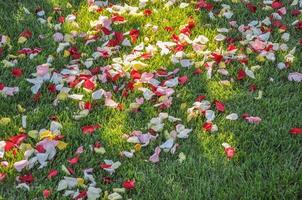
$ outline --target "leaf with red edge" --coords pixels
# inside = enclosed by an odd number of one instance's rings
[[[135,180],[126,180],[128,181],[124,181],[122,185],[125,189],[130,190],[134,189],[135,187]]]
[[[302,134],[302,128],[293,128],[291,129],[290,129],[289,133],[293,135],[298,135]]]
[[[225,110],[225,106],[221,101],[217,100],[215,100],[215,104],[216,108],[219,112],[224,112]]]

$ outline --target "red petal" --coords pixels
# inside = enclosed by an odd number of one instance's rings
[[[33,174],[25,174],[27,175],[19,176],[19,178],[20,182],[24,183],[28,183],[29,184],[33,182],[34,180],[34,179],[32,175]]]
[[[73,175],[75,175],[75,172],[71,167],[67,167],[68,172]]]
[[[150,16],[152,14],[152,10],[150,9],[145,9],[147,10],[143,10],[145,11],[143,12],[145,16]]]
[[[139,30],[135,29],[132,29],[129,34],[130,34],[130,36],[132,43],[136,43],[137,39],[139,36]]]
[[[206,131],[211,131],[212,127],[212,123],[211,122],[207,122],[203,124],[203,129]]]
[[[87,191],[81,191],[74,199],[78,200],[81,199],[85,199],[85,198],[87,195]]]
[[[95,132],[95,130],[101,127],[101,126],[97,124],[95,125],[89,125],[81,127],[82,132],[85,134],[91,134]]]
[[[136,70],[134,69],[130,72],[130,76],[134,79],[140,79],[141,78],[141,74]]]
[[[5,85],[4,83],[0,83],[0,91],[4,89]]]
[[[117,14],[116,13],[113,17],[112,15],[111,21],[112,19],[112,22],[124,22],[125,20],[125,18],[124,17]]]
[[[211,58],[217,62],[215,63],[220,63],[223,58],[223,56],[219,54],[215,53],[211,53]]]
[[[58,171],[53,169],[53,170],[50,171],[47,177],[48,179],[52,179],[50,178],[57,176],[58,172]]]
[[[252,13],[255,13],[256,12],[257,8],[254,4],[250,3],[247,3],[246,6]]]
[[[246,76],[246,74],[244,70],[240,69],[237,74],[237,79],[239,80],[243,80]]]
[[[0,183],[4,181],[6,177],[6,174],[4,173],[0,173]]]
[[[278,9],[282,7],[283,6],[282,2],[276,1],[275,0],[272,4],[272,8],[274,9]]]
[[[235,153],[235,149],[232,147],[227,147],[229,148],[225,148],[225,152],[227,156],[228,159],[230,159],[234,157]]]
[[[111,184],[113,181],[114,180],[110,177],[103,177],[103,179],[102,179],[104,184]]]
[[[181,76],[183,77],[179,77],[178,80],[181,86],[182,85],[183,85],[187,82],[188,78],[187,76]]]
[[[302,134],[302,128],[293,128],[291,129],[290,129],[289,133],[295,135],[297,135]]]
[[[46,151],[44,147],[42,146],[44,145],[37,145],[35,149],[37,150],[35,151],[38,151],[40,153],[45,153]]]
[[[76,156],[76,157],[69,159],[68,158],[68,162],[72,165],[77,164],[79,160],[79,156]]]
[[[22,76],[23,74],[23,72],[21,68],[12,68],[11,73],[14,77],[18,77],[17,78]]]
[[[92,104],[89,102],[85,102],[84,109],[91,110],[92,108]]]
[[[207,96],[202,95],[198,96],[195,100],[195,102],[200,102],[206,98],[206,97]]]
[[[43,191],[43,197],[46,199],[50,196],[51,192],[50,190],[46,189],[44,190]]]
[[[134,189],[135,187],[135,180],[126,180],[128,181],[124,181],[122,185],[125,189],[130,190]]]
[[[87,79],[84,83],[84,86],[82,86],[86,89],[90,90],[94,90],[95,88],[95,83],[92,81],[88,79],[88,81]]]
[[[13,143],[9,141],[6,141],[5,149],[4,149],[6,152],[9,151],[15,147],[16,147],[16,144]]]
[[[104,169],[109,168],[111,168],[112,165],[108,164],[102,164],[101,163],[100,168]]]
[[[26,29],[19,35],[28,39],[32,37],[32,32],[28,29]]]
[[[8,140],[13,143],[17,145],[21,144],[27,137],[27,134],[23,133],[21,133],[15,136],[10,137]]]
[[[215,100],[215,105],[217,110],[221,112],[224,112],[225,111],[225,107],[223,103],[221,101]]]
[[[65,17],[63,16],[59,16],[58,21],[60,23],[64,23],[65,21]]]
[[[56,85],[54,84],[49,84],[47,88],[50,93],[56,93]]]

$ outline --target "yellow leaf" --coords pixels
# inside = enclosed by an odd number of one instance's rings
[[[25,132],[25,129],[22,127],[20,127],[19,130],[19,132]]]
[[[220,62],[219,65],[220,68],[226,68],[226,66],[225,62]]]
[[[20,148],[20,150],[26,151],[27,150],[31,150],[32,148],[32,146],[30,144],[26,143],[22,143],[19,148]]]
[[[27,40],[27,38],[22,36],[20,38],[19,36],[18,43],[20,44],[25,43]]]
[[[67,57],[71,56],[70,55],[70,52],[68,50],[64,50],[64,55],[62,56]]]
[[[256,60],[260,62],[264,62],[265,60],[265,58],[263,56],[259,55],[256,57]]]
[[[131,66],[136,70],[141,70],[148,65],[144,63],[139,61],[133,61],[132,63],[131,61]]]
[[[97,153],[101,154],[105,154],[106,152],[105,148],[101,147],[99,148],[94,148],[94,151]]]
[[[50,132],[52,131],[47,130],[43,131],[40,135],[40,140],[44,139],[45,138],[53,138],[54,137],[52,133]]]
[[[31,138],[36,139],[38,136],[38,131],[36,130],[32,130],[28,132],[28,134]]]
[[[66,93],[62,92],[61,92],[57,95],[57,99],[61,101],[63,101],[67,99],[68,95]]]
[[[187,105],[186,103],[182,103],[180,107],[181,111],[182,110],[186,109]]]
[[[138,152],[141,150],[141,144],[136,144],[134,147],[135,151]]]
[[[84,185],[84,181],[85,182],[83,178],[77,178],[77,184],[80,186]]]
[[[11,121],[11,119],[9,118],[3,117],[5,118],[1,118],[0,121],[0,125],[4,126],[8,125]]]
[[[59,150],[63,150],[67,147],[68,143],[62,142],[63,141],[58,141],[58,142],[57,146]]]
[[[24,108],[19,104],[17,106],[18,111],[21,113],[25,112],[27,110]]]
[[[133,85],[135,89],[137,89],[141,87],[142,87],[142,83],[140,82],[138,82]]]

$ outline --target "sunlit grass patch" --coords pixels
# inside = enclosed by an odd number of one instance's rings
[[[207,82],[207,93],[210,97],[214,99],[227,100],[231,99],[234,95],[236,95],[239,91],[233,87],[233,83],[230,82],[229,84],[223,84],[217,81],[212,80]]]

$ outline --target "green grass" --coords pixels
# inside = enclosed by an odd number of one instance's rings
[[[276,68],[276,63],[269,62],[259,63],[253,53],[249,58],[249,66],[260,64],[262,68],[257,71],[255,80],[249,79],[243,82],[232,82],[229,86],[221,85],[219,75],[208,81],[205,73],[199,76],[193,76],[194,69],[181,70],[180,74],[189,76],[189,82],[184,86],[177,87],[172,106],[167,111],[170,115],[181,118],[187,127],[194,128],[189,138],[182,142],[175,155],[162,153],[160,163],[154,164],[145,161],[152,154],[154,147],[160,144],[160,140],[144,149],[131,159],[118,157],[120,151],[132,147],[120,137],[125,133],[130,133],[134,130],[147,130],[147,124],[151,118],[156,117],[160,111],[151,102],[145,103],[138,113],[115,110],[99,105],[85,118],[79,121],[72,120],[72,115],[78,111],[77,103],[69,100],[60,103],[58,107],[51,106],[56,95],[49,95],[43,86],[41,102],[33,103],[29,83],[24,79],[34,72],[36,66],[45,62],[48,55],[55,55],[53,67],[60,70],[70,60],[54,53],[57,47],[52,38],[54,31],[48,27],[38,23],[35,15],[25,15],[22,7],[24,6],[33,13],[38,6],[44,9],[47,16],[57,17],[52,11],[53,6],[58,5],[62,7],[62,15],[67,15],[74,12],[78,13],[79,32],[90,31],[89,22],[99,16],[87,11],[86,1],[51,0],[43,1],[23,0],[25,1],[0,1],[0,33],[11,37],[12,49],[4,54],[15,54],[16,50],[26,47],[42,47],[43,51],[34,60],[18,59],[18,66],[24,70],[23,78],[16,79],[11,77],[9,68],[5,68],[0,62],[0,81],[10,86],[20,86],[20,93],[10,98],[0,97],[0,117],[11,117],[11,123],[0,127],[0,140],[5,139],[18,133],[21,122],[22,113],[18,112],[18,103],[27,109],[25,113],[28,117],[28,126],[26,131],[49,127],[49,116],[56,115],[63,126],[62,133],[65,137],[64,141],[70,144],[65,150],[58,152],[56,157],[44,170],[32,170],[35,180],[29,192],[15,189],[15,176],[20,175],[12,168],[0,168],[0,172],[9,173],[9,179],[0,184],[0,198],[7,199],[42,199],[42,190],[47,189],[54,189],[51,199],[63,199],[61,192],[55,192],[55,188],[64,175],[62,172],[50,182],[46,177],[50,169],[59,169],[62,164],[68,165],[67,158],[71,158],[78,146],[83,145],[86,149],[97,140],[101,141],[107,152],[103,155],[93,155],[87,150],[81,157],[79,164],[75,165],[74,170],[80,175],[82,169],[94,167],[97,184],[103,191],[111,192],[113,187],[120,187],[123,180],[136,179],[136,189],[123,194],[125,198],[140,199],[296,199],[302,199],[302,137],[292,137],[288,132],[290,128],[302,126],[302,89],[301,84],[287,81],[288,71],[301,71],[301,47],[297,48],[297,58],[290,69],[281,71]],[[188,15],[196,20],[196,26],[190,38],[203,34],[210,39],[209,49],[213,50],[226,46],[213,40],[217,27],[227,27],[226,20],[218,18],[214,22],[210,21],[205,11],[195,11],[192,5],[184,9],[176,7],[165,10],[159,1],[148,7],[159,11],[148,17],[126,16],[128,23],[113,26],[114,30],[125,32],[135,28],[140,28],[141,34],[136,44],[143,42],[145,37],[149,37],[151,45],[159,41],[170,41],[170,34],[162,29],[166,26],[171,26],[176,30],[187,22]],[[186,123],[186,109],[192,105],[196,96],[205,94],[209,100],[219,99],[226,104],[226,113],[246,113],[263,118],[259,125],[249,124],[243,120],[229,121],[225,119],[226,114],[219,114],[214,121],[220,129],[217,133],[210,134],[202,131],[203,119],[198,118]],[[258,10],[255,14],[251,14],[241,3],[232,3],[226,0],[231,6],[238,24],[247,23],[254,19],[263,19],[271,12]],[[112,177],[117,180],[111,185],[104,185],[101,178],[107,174],[97,168],[104,159],[120,160],[123,164]],[[165,65],[169,70],[176,67],[170,62],[170,56],[162,56],[157,55],[147,62],[151,71]],[[103,126],[91,136],[82,134],[80,127],[84,125],[99,123]],[[231,161],[227,160],[222,146],[222,142],[227,142],[236,148],[237,154]],[[17,43],[18,36],[26,27],[34,33],[32,39],[21,45]],[[120,94],[115,94],[114,99],[127,107],[139,96],[134,92],[126,99],[122,99]],[[287,44],[292,48],[302,36],[302,33],[290,27],[291,39]],[[255,100],[256,95],[248,91],[249,84],[256,84],[258,89],[263,91],[263,99]],[[97,45],[85,46],[79,42],[75,45],[89,56]],[[160,27],[156,34],[143,27],[147,22]],[[186,160],[182,163],[177,161],[179,152],[186,154]],[[232,64],[230,71],[234,77],[240,65]],[[66,23],[63,27],[64,34],[75,29]],[[123,48],[119,55],[129,54],[132,48]],[[94,64],[94,66],[102,66],[109,63],[111,59]],[[294,20],[288,14],[284,19],[288,24]],[[10,162],[16,161],[18,157],[8,156]],[[108,90],[113,87],[108,84],[100,85]],[[47,39],[38,39],[39,34],[44,34]],[[129,1],[129,5],[138,5],[137,1]],[[34,145],[37,141],[30,139],[26,141]],[[276,33],[274,39],[280,38],[280,34]],[[73,7],[65,7],[68,1]],[[269,81],[270,77],[274,78],[274,82]],[[180,110],[180,104],[186,107]],[[197,62],[202,58],[196,57]],[[281,53],[277,58],[282,58]]]

